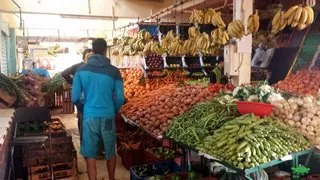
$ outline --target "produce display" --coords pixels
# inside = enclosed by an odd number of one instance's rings
[[[155,180],[161,179],[160,176],[164,176],[170,174],[180,172],[181,170],[177,165],[171,162],[163,162],[165,163],[161,163],[154,165],[150,165],[148,164],[140,166],[134,167],[132,169],[133,172],[136,177],[140,179]]]
[[[314,97],[310,96],[300,98],[294,97],[287,100],[284,99],[279,101],[273,101],[271,102],[275,107],[273,112],[275,116],[279,118],[287,125],[295,129],[299,133],[303,135],[315,145],[320,145],[320,131],[319,133],[320,125],[320,111],[319,107],[320,103],[320,100]]]
[[[320,88],[320,80],[319,82],[320,74],[320,70],[300,70],[295,73],[291,74],[284,79],[283,81],[279,81],[275,86],[275,88],[279,88],[282,91],[300,95],[316,95],[318,91]]]
[[[249,169],[285,156],[289,154],[305,150],[309,148],[310,146],[309,142],[302,136],[294,132],[287,127],[277,122],[277,119],[265,118],[260,119],[253,115],[244,115],[225,123],[222,127],[215,131],[215,133],[211,136],[206,137],[197,147],[199,151],[210,155],[228,163],[232,166],[241,169]]]
[[[231,91],[235,88],[234,87],[232,84],[228,84],[224,85],[222,84],[217,83],[213,84],[210,84],[208,87],[209,91],[215,94],[219,94],[222,91]]]
[[[151,138],[149,138],[150,136],[146,134],[146,133],[139,129],[138,130],[132,131],[128,131],[120,133],[117,133],[117,150],[118,152],[134,150],[141,149],[143,149],[159,145],[160,143],[157,141]]]
[[[279,100],[283,99],[281,95],[281,94],[275,92],[274,88],[268,85],[264,84],[259,84],[261,85],[255,86],[257,87],[249,85],[241,86],[236,87],[232,93],[233,98],[240,101],[259,102],[268,103],[271,101],[275,100]]]
[[[65,82],[66,82],[65,80],[60,73],[58,73],[52,77],[49,81],[45,82],[43,86],[42,87],[42,91],[45,92],[49,93],[50,94],[57,92],[63,89],[64,87]]]
[[[207,88],[199,86],[191,86],[177,87],[173,85],[168,85],[156,90],[146,93],[142,96],[138,98],[133,99],[126,104],[122,107],[121,111],[125,116],[153,134],[157,136],[162,136],[163,133],[166,132],[169,125],[174,117],[181,115],[196,103],[201,102],[208,100],[211,100],[213,96]]]
[[[213,101],[200,103],[194,106],[188,111],[181,115],[173,119],[173,121],[166,133],[166,136],[176,141],[181,142],[191,147],[195,147],[197,143],[204,139],[206,137],[213,134],[213,132],[226,122],[230,121],[236,117],[237,113],[236,105],[232,104],[222,104],[215,100]]]
[[[158,159],[163,160],[165,160],[172,159],[181,155],[181,154],[175,151],[168,148],[160,147],[156,147],[152,148],[148,148],[144,151],[146,151],[151,154]]]
[[[160,74],[157,72],[153,75],[158,76],[160,76],[167,75],[167,76],[160,78],[153,79],[149,79],[144,77],[142,71],[139,69],[127,69],[125,70],[121,70],[122,77],[124,81],[124,83],[125,97],[129,100],[133,98],[133,97],[137,97],[153,90],[155,90],[166,85],[173,84],[178,84],[182,82],[187,79],[184,75],[184,71],[169,71],[171,72],[165,71],[165,74]]]
[[[26,75],[16,75],[9,77],[4,76],[6,75],[0,74],[0,79],[1,87],[0,89],[1,93],[0,97],[3,101],[0,101],[0,107],[7,108],[13,105],[18,106],[25,105],[29,107],[34,106],[45,106],[45,100],[44,98],[47,92],[42,92],[42,87],[46,84],[49,79],[30,73]]]
[[[162,57],[162,56],[155,54],[152,54],[148,55],[145,59],[147,68],[162,68],[164,65],[164,61]]]

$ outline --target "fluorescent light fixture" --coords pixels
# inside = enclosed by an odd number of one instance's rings
[[[72,19],[80,19],[95,20],[118,20],[118,18],[117,17],[113,18],[112,16],[102,16],[86,15],[73,15],[65,14],[61,14],[61,18]]]

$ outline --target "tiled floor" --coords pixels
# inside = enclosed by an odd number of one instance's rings
[[[63,123],[65,126],[68,132],[70,132],[72,135],[73,142],[78,154],[78,172],[79,170],[78,179],[81,180],[87,180],[86,165],[84,158],[79,154],[80,144],[79,137],[79,133],[77,129],[77,120],[75,116],[76,115],[71,114],[67,115],[63,114],[57,114],[59,115],[54,115],[54,117],[60,118]],[[117,159],[116,176],[116,180],[128,180],[130,179],[130,175],[128,170],[127,170],[122,166],[120,157],[118,155]],[[101,160],[97,161],[98,180],[108,180],[107,170],[106,168],[105,161]]]

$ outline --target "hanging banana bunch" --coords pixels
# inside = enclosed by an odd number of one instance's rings
[[[183,43],[178,39],[177,38],[174,42],[169,45],[168,51],[168,55],[173,56],[179,56],[185,54],[184,50],[183,49]]]
[[[247,34],[254,33],[256,33],[259,29],[260,24],[259,19],[258,10],[256,10],[255,13],[249,16],[247,22]]]
[[[165,52],[165,51],[158,42],[156,42],[152,44],[150,48],[150,51],[153,53],[155,53],[159,55],[163,55]]]
[[[272,31],[270,31],[274,34],[275,34],[282,30],[286,27],[287,23],[287,20],[285,16],[285,12],[281,10],[279,10],[275,15],[272,21]]]
[[[196,56],[198,53],[197,43],[197,39],[193,38],[192,39],[188,39],[184,41],[183,46],[184,55]]]
[[[226,27],[226,25],[222,19],[221,14],[221,12],[217,12],[211,8],[209,8],[208,11],[211,15],[211,21],[213,25],[219,27],[224,27],[222,28]]]
[[[168,30],[168,33],[163,37],[161,42],[161,46],[163,50],[168,51],[169,49],[170,44],[178,38],[179,38],[178,36],[176,37],[171,29],[169,32]]]
[[[218,45],[226,45],[228,43],[229,39],[229,35],[225,29],[221,28],[217,28],[211,32],[212,41],[211,46]]]
[[[197,39],[197,41],[196,45],[198,49],[198,52],[206,53],[207,52],[210,45],[210,38],[208,34],[204,32],[201,35],[201,37]]]
[[[313,9],[309,6],[308,5],[304,6],[300,5],[295,5],[288,9],[289,10],[285,13],[285,17],[288,19],[287,24],[291,26],[293,28],[297,28],[300,30],[302,30],[313,23],[314,19],[314,13]]]
[[[205,55],[216,56],[220,56],[224,53],[222,53],[222,49],[218,46],[210,46],[208,50],[208,53]]]
[[[201,35],[201,34],[198,28],[197,28],[193,26],[189,28],[188,31],[189,38],[195,38]]]
[[[229,35],[233,38],[235,38],[239,39],[243,37],[245,33],[245,29],[243,24],[241,20],[235,20],[231,22],[228,25],[227,31]]]

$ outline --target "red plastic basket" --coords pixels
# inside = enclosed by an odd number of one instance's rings
[[[272,110],[273,106],[269,104],[257,102],[250,102],[242,101],[238,101],[237,104],[237,108],[240,114],[250,114],[252,113],[256,115],[257,116],[261,116],[261,117],[270,115],[272,112]]]

